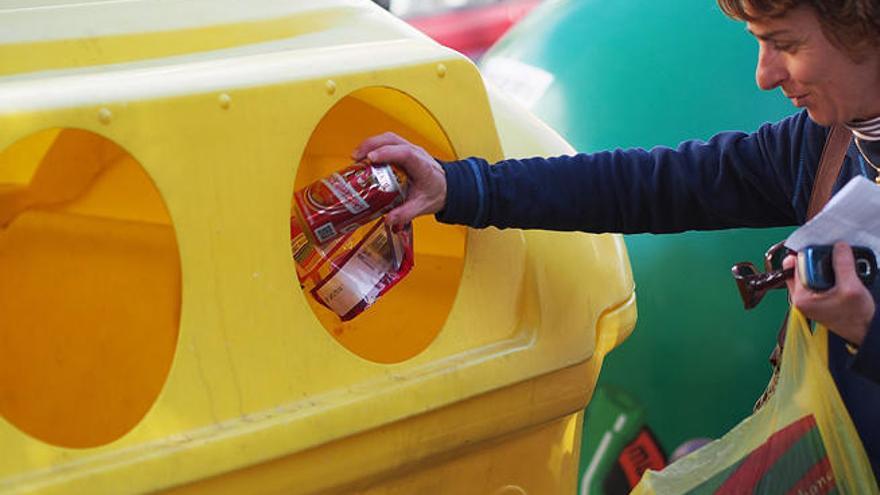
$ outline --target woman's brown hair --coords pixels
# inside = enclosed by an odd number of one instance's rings
[[[716,0],[722,11],[732,18],[748,22],[763,19],[784,16],[789,10],[803,6],[811,7],[816,13],[824,32],[828,39],[855,57],[867,50],[880,50],[880,0]]]

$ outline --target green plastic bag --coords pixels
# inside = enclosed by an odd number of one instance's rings
[[[862,444],[827,368],[827,330],[818,324],[812,333],[810,326],[800,312],[793,308],[789,318],[779,378],[775,393],[758,412],[743,421],[724,436],[657,472],[648,470],[632,494],[799,494],[814,495],[834,493],[845,494],[869,494],[880,493]]]

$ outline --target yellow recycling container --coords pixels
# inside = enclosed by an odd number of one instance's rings
[[[446,159],[475,155],[492,158],[569,152],[567,144],[526,112],[487,89],[475,67],[465,57],[439,46],[367,0],[36,1],[12,0],[0,10],[0,493],[384,493],[561,493],[574,491],[582,409],[590,398],[605,354],[630,334],[635,320],[634,290],[623,244],[619,236],[463,229],[420,218],[414,228],[416,266],[407,278],[365,313],[343,324],[299,288],[290,251],[289,220],[294,190],[350,162],[349,153],[365,137],[390,129]]]

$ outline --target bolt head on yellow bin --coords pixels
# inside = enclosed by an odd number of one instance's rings
[[[492,158],[571,152],[567,144],[531,115],[486,87],[471,61],[431,41],[369,1],[341,0],[236,2],[231,0],[11,1],[0,9],[0,493],[441,493],[544,494],[574,492],[582,410],[590,398],[605,354],[627,337],[635,322],[634,290],[624,247],[619,236],[490,229],[475,231],[420,219],[414,224],[415,267],[408,277],[365,313],[344,324],[300,289],[290,251],[289,224],[294,190],[350,163],[350,152],[364,137],[393,130],[442,159],[479,155]]]

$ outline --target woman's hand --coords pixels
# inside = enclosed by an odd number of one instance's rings
[[[399,167],[410,177],[406,200],[386,215],[386,221],[394,227],[399,227],[408,223],[418,216],[437,213],[444,208],[446,201],[446,179],[444,171],[438,162],[423,149],[410,143],[394,133],[386,133],[365,139],[353,152],[352,157],[356,160],[367,159],[375,163],[389,163]]]
[[[852,251],[847,244],[838,242],[834,246],[832,263],[835,276],[835,285],[827,291],[817,292],[811,290],[802,285],[797,269],[794,270],[794,277],[787,281],[791,301],[806,317],[821,323],[847,341],[857,346],[861,345],[875,312],[875,305],[872,295],[857,276]],[[783,268],[791,268],[796,266],[796,256],[790,255],[783,262]]]

